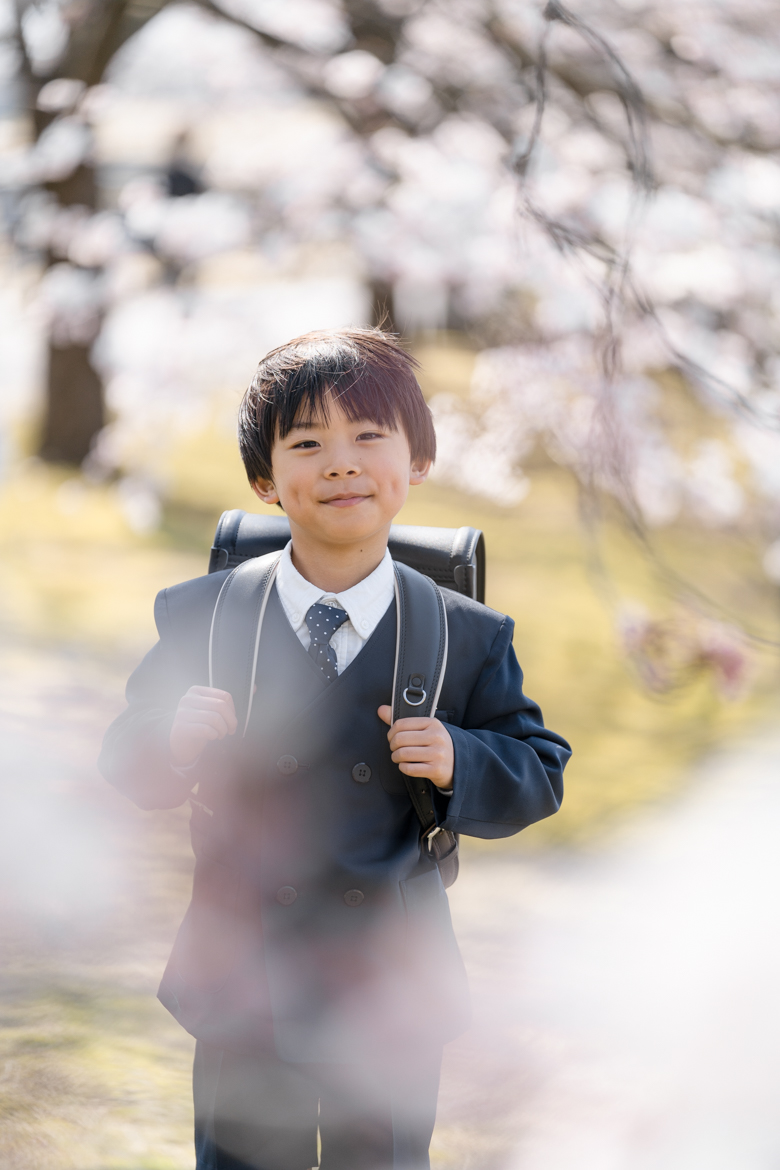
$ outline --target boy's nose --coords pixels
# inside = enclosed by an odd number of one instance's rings
[[[349,465],[342,467],[337,466],[330,469],[326,474],[326,478],[332,478],[353,477],[359,475],[359,469]]]

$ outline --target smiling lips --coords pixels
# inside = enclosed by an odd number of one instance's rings
[[[335,496],[321,502],[326,505],[343,508],[353,506],[361,502],[368,497],[364,495],[351,494],[345,495]]]

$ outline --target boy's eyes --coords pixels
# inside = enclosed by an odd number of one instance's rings
[[[293,444],[292,449],[313,449],[320,446],[319,441],[312,439],[301,440]],[[356,436],[356,441],[379,439],[385,437],[383,432],[377,431],[365,431]]]

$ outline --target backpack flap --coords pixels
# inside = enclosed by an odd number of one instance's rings
[[[388,545],[393,559],[403,563],[432,579],[439,586],[446,587],[484,603],[485,589],[485,543],[483,533],[477,529],[465,526],[456,529],[426,526],[392,525]]]
[[[281,551],[290,539],[289,523],[285,515],[278,516],[248,513],[240,509],[233,509],[223,513],[218,523],[210,556],[208,569],[209,573],[235,567],[246,560],[263,556],[271,552]]]
[[[393,525],[390,530],[389,549],[394,560],[415,569],[438,584],[484,603],[485,591],[485,541],[481,531],[472,527],[448,528],[423,526]],[[289,522],[285,516],[249,513],[236,509],[224,512],[217,526],[208,569],[209,573],[231,568],[248,559],[261,556],[273,551],[281,551],[290,539]]]

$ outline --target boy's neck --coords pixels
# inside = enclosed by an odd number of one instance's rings
[[[322,542],[299,530],[291,524],[292,534],[292,559],[294,567],[307,581],[328,593],[338,594],[354,586],[371,574],[379,565],[385,554],[389,533],[389,527],[359,542],[345,545],[335,545]]]

